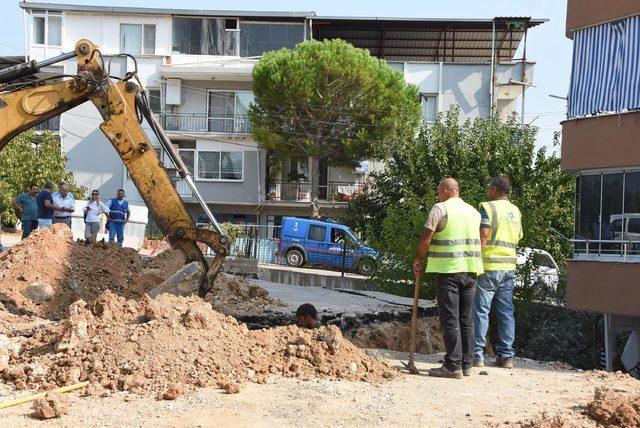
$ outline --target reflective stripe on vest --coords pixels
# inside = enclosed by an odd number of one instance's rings
[[[507,200],[495,200],[497,201],[484,202],[479,205],[486,211],[489,216],[491,224],[490,235],[482,252],[485,271],[494,270],[515,270],[516,266],[516,250],[518,242],[522,236],[521,217],[519,209]]]
[[[479,213],[472,207],[459,198],[451,198],[443,203],[447,214],[447,223],[443,230],[435,233],[429,247],[426,272],[449,273],[469,272],[478,274],[482,273],[482,258],[479,232],[480,218]]]

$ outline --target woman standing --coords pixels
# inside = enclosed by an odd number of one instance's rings
[[[98,190],[92,190],[91,198],[84,210],[85,220],[85,240],[89,242],[95,242],[100,228],[100,214],[109,214],[109,209],[105,204],[100,201]]]

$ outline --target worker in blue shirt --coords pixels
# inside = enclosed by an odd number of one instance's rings
[[[117,240],[118,246],[122,247],[124,239],[124,226],[129,221],[130,213],[128,202],[124,199],[125,193],[123,189],[118,189],[116,197],[110,200],[107,205],[109,209],[108,222],[109,238],[109,242],[113,242],[117,235]]]

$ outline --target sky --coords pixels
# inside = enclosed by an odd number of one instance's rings
[[[534,87],[528,88],[526,96],[525,121],[539,128],[537,145],[552,148],[553,134],[561,129],[559,122],[565,118],[566,104],[564,100],[551,97],[548,95],[567,96],[571,66],[571,42],[565,35],[566,0],[451,0],[447,1],[421,0],[310,0],[304,1],[282,0],[237,0],[217,3],[210,0],[181,0],[178,7],[182,9],[214,9],[296,11],[314,11],[319,15],[326,15],[382,17],[490,19],[496,16],[530,16],[534,18],[548,18],[548,22],[530,30],[528,35],[527,54],[528,59],[537,63],[534,70]],[[24,55],[24,41],[22,13],[17,0],[0,0],[3,7],[4,22],[0,29],[0,55]],[[53,2],[77,4],[95,4],[115,6],[171,8],[176,6],[176,0],[102,0],[98,1],[60,0]],[[515,57],[521,57],[521,52],[517,52]]]

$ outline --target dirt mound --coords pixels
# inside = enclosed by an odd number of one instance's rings
[[[205,298],[205,300],[211,303],[214,309],[226,314],[235,316],[262,312],[266,309],[272,306],[284,306],[283,302],[272,298],[266,290],[256,285],[250,284],[247,280],[242,277],[223,274],[219,274],[212,288]]]
[[[27,239],[17,244],[0,257],[0,300],[8,311],[18,314],[35,315],[55,319],[64,318],[68,305],[79,299],[93,302],[102,291],[111,290],[124,295],[128,294],[128,285],[134,273],[140,270],[144,264],[135,250],[104,243],[86,244],[73,241],[71,231],[64,224],[58,224],[49,229],[38,229]],[[34,299],[33,288],[37,291],[38,298]]]
[[[610,427],[636,427],[640,426],[640,394],[635,394],[627,393],[607,388],[595,388],[594,399],[586,406],[586,414],[599,424]]]
[[[407,322],[391,321],[364,325],[349,331],[347,338],[356,345],[362,348],[367,348],[386,349],[405,352],[409,352],[410,332],[411,323]],[[416,351],[423,354],[430,354],[445,351],[443,334],[437,317],[418,318],[417,332]]]
[[[19,389],[30,388],[47,389],[88,380],[97,388],[156,394],[165,394],[171,385],[180,384],[188,389],[198,386],[241,383],[248,381],[263,383],[273,374],[304,379],[315,377],[356,380],[375,381],[394,376],[395,371],[345,340],[336,326],[320,330],[304,330],[294,326],[252,331],[232,318],[215,311],[199,297],[180,297],[164,294],[154,300],[146,296],[138,300],[129,300],[106,291],[91,306],[80,300],[69,307],[70,316],[66,321],[35,328],[30,337],[13,338],[9,366],[1,373],[4,380],[13,384]]]

